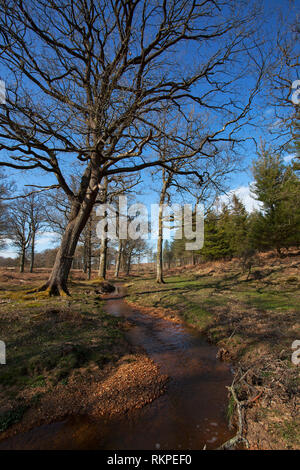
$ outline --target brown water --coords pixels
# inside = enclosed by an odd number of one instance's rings
[[[227,395],[226,385],[231,383],[232,377],[229,365],[216,359],[217,349],[206,341],[201,334],[192,328],[144,314],[128,305],[123,299],[124,291],[121,287],[116,294],[107,296],[106,311],[113,315],[126,317],[134,326],[128,331],[128,338],[132,343],[143,347],[151,358],[159,365],[161,372],[170,376],[166,393],[144,408],[132,412],[126,416],[113,422],[99,421],[95,422],[81,416],[70,418],[63,422],[38,427],[29,432],[14,437],[0,444],[0,449],[117,449],[202,449],[205,444],[207,449],[216,448],[235,433],[228,429],[226,417]]]

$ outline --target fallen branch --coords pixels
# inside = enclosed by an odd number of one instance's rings
[[[263,392],[263,389],[260,393],[253,398],[249,400],[248,399],[248,403],[252,403],[256,401],[262,396]]]
[[[231,394],[234,400],[237,409],[238,419],[238,430],[235,436],[227,441],[219,447],[218,446],[217,450],[226,450],[231,448],[241,442],[245,444],[248,449],[249,445],[247,438],[243,437],[244,419],[244,407],[248,402],[240,401],[238,400],[235,389],[235,377],[231,386],[227,387]],[[246,375],[248,371],[238,380],[240,381]]]

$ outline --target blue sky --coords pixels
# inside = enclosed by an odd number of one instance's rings
[[[256,150],[253,143],[248,142],[241,151],[241,158],[243,170],[234,173],[230,176],[228,185],[231,191],[234,190],[239,196],[245,204],[248,210],[251,210],[257,206],[257,202],[252,199],[249,189],[249,184],[252,180],[250,168],[251,162],[256,156]],[[25,185],[38,184],[48,185],[56,182],[53,177],[46,175],[41,171],[36,170],[31,172],[7,170],[6,173],[9,174],[16,183],[19,192]],[[255,121],[257,128],[248,129],[244,131],[247,135],[252,132],[251,136],[259,140],[259,136],[265,136],[267,131],[265,126],[266,122],[272,123],[272,109],[267,105],[267,101],[262,95],[257,103],[257,117]],[[275,11],[278,7],[285,13],[287,7],[292,3],[288,0],[281,1],[277,0],[264,0],[265,16],[268,23],[264,26],[269,30],[275,29]],[[147,188],[147,191],[143,190],[143,194],[138,197],[139,201],[148,205],[152,202],[156,202],[158,198],[157,194],[152,189],[154,184],[149,172],[144,174],[144,179],[143,188]],[[58,239],[48,231],[38,237],[37,244],[37,251],[41,251],[46,248],[53,248],[53,240]],[[253,82],[250,77],[249,80],[245,79],[242,83],[241,95],[251,89]],[[15,254],[15,250],[12,247],[7,250],[0,252],[1,256],[11,256]],[[69,167],[75,163],[64,163],[68,174],[70,169]],[[186,51],[181,50],[181,53],[187,61]],[[226,200],[226,194],[223,199]]]

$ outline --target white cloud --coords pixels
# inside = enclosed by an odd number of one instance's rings
[[[241,186],[228,192],[227,195],[222,195],[220,198],[221,202],[225,202],[227,205],[233,194],[237,194],[235,195],[241,200],[245,207],[248,212],[253,212],[253,211],[261,208],[261,203],[255,199],[254,198],[251,193],[250,189],[250,185],[246,186]]]
[[[37,238],[36,245],[36,251],[39,252],[48,249],[54,248],[59,241],[60,237],[59,235],[53,232],[44,232]]]
[[[37,237],[36,244],[36,252],[40,252],[46,249],[50,249],[54,247],[57,243],[59,240],[59,235],[55,233],[51,232],[45,232],[43,233]],[[0,250],[0,256],[6,258],[15,258],[18,256],[18,252],[16,248],[12,246],[10,240],[6,239],[7,244],[7,248],[6,249]]]
[[[15,250],[15,248],[10,245],[10,240],[6,239],[5,238],[5,243],[7,243],[7,248],[5,248],[2,250],[0,250],[0,256],[4,258],[16,258],[18,254],[17,255],[17,250]]]
[[[294,153],[286,155],[283,159],[286,163],[290,163],[296,155]]]

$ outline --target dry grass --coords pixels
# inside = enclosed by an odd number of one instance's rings
[[[299,395],[300,389],[299,366],[294,365],[291,360],[292,351],[291,346],[293,341],[300,338],[300,257],[295,251],[280,259],[269,252],[258,257],[252,274],[248,277],[242,270],[238,260],[210,263],[173,269],[166,274],[166,284],[158,285],[148,277],[129,283],[130,300],[149,309],[157,309],[161,315],[164,310],[168,318],[171,312],[181,319],[200,330],[213,342],[219,346],[219,355],[242,369],[246,374],[239,391],[241,399],[250,399],[260,396],[247,409],[247,436],[253,448],[285,448],[300,449]]]
[[[0,339],[5,341],[7,350],[7,364],[0,366],[0,430],[2,439],[14,433],[26,430],[40,424],[58,420],[69,414],[84,413],[101,416],[122,413],[147,403],[163,392],[165,378],[160,376],[157,366],[142,353],[131,346],[125,339],[125,332],[129,325],[122,319],[106,314],[103,308],[103,301],[97,292],[98,283],[82,281],[80,273],[72,273],[71,289],[73,297],[63,298],[44,298],[38,294],[25,295],[26,291],[39,285],[48,275],[47,271],[38,272],[31,275],[7,272],[1,271],[0,290]],[[127,393],[128,383],[132,384],[131,395]]]

